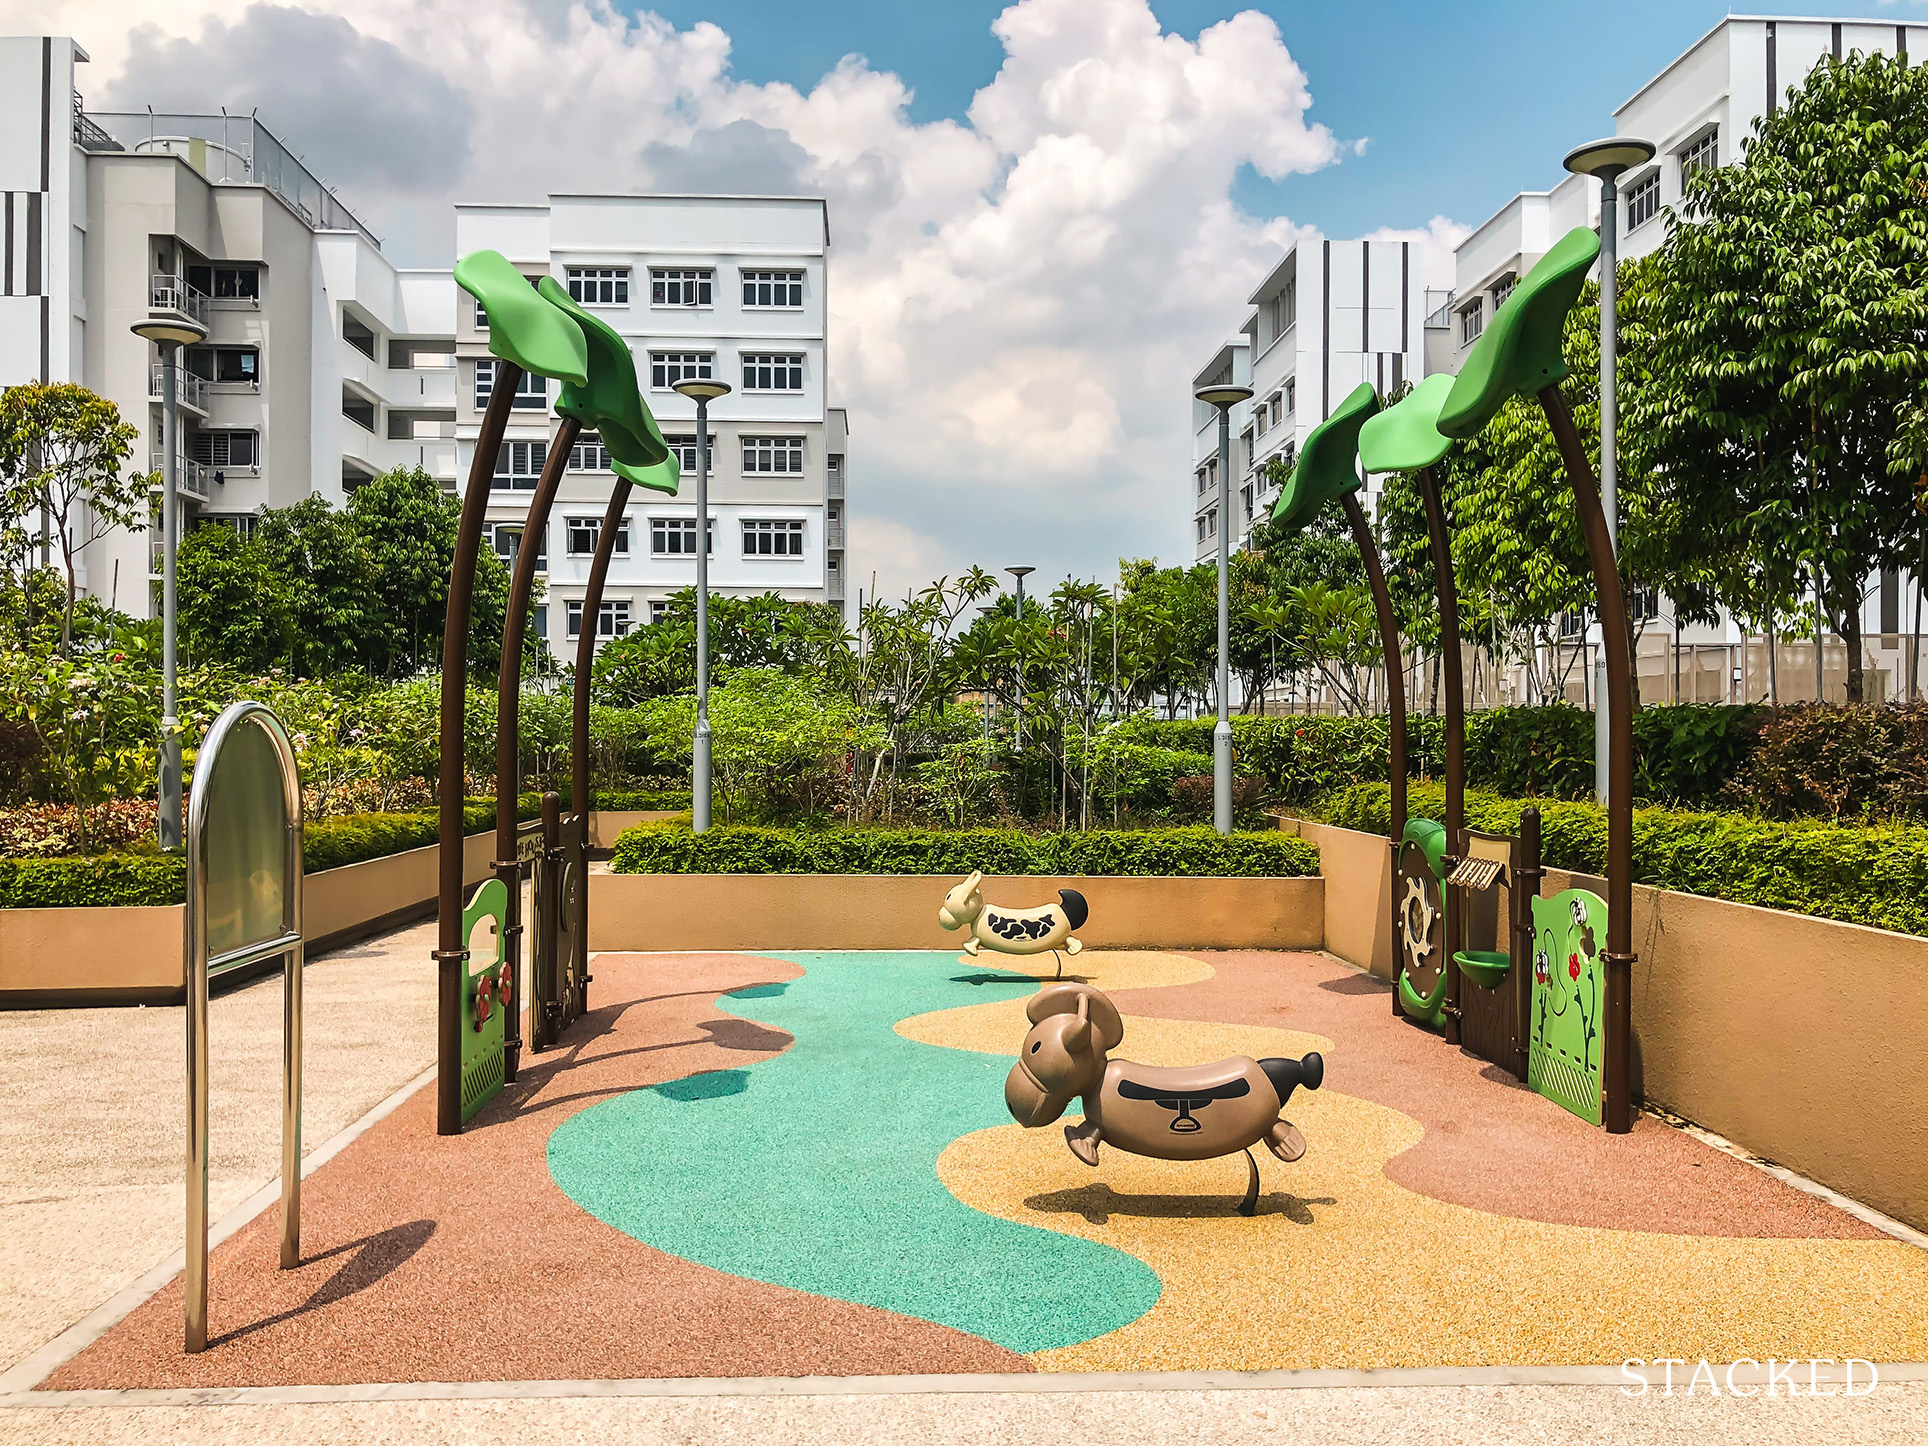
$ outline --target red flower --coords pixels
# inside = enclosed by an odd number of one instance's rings
[[[1577,981],[1581,972],[1580,959],[1576,952],[1569,956],[1568,972],[1571,979]]]

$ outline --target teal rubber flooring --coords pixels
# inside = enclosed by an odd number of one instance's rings
[[[986,1216],[960,1203],[937,1179],[934,1162],[952,1139],[1009,1122],[1001,1091],[1011,1059],[928,1046],[893,1033],[902,1018],[1031,992],[1034,979],[959,964],[954,953],[804,952],[780,955],[807,971],[801,978],[719,997],[720,1011],[788,1031],[797,1041],[788,1051],[748,1067],[699,1075],[619,1096],[578,1113],[554,1132],[547,1149],[550,1175],[568,1196],[603,1222],[655,1248],[731,1274],[938,1322],[1022,1353],[1074,1344],[1124,1326],[1157,1302],[1160,1281],[1144,1262],[1107,1246]]]

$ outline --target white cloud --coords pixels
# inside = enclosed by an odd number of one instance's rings
[[[1239,324],[1250,287],[1298,232],[1291,222],[1243,215],[1230,198],[1242,166],[1276,179],[1334,164],[1360,149],[1308,120],[1310,87],[1271,18],[1245,11],[1190,38],[1163,30],[1145,0],[1018,0],[993,23],[1006,57],[960,122],[912,123],[903,81],[851,55],[807,91],[735,78],[726,33],[710,22],[680,31],[654,15],[624,16],[603,0],[299,0],[291,6],[140,0],[0,1],[9,28],[72,32],[92,53],[89,101],[139,106],[191,79],[203,108],[249,106],[317,161],[401,261],[446,263],[454,200],[531,200],[551,189],[750,186],[825,194],[831,206],[830,361],[833,400],[851,408],[852,583],[876,570],[886,595],[969,563],[1035,562],[1044,576],[1110,574],[1119,552],[1187,557],[1188,408],[1183,383],[1206,352]],[[1418,237],[1434,267],[1464,230],[1441,217]],[[392,95],[370,110],[371,66]],[[371,124],[385,129],[385,146],[362,141]]]

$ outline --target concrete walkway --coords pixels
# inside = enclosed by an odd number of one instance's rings
[[[0,1012],[0,1371],[14,1364],[182,1247],[184,1230],[184,1010],[177,1007]],[[313,1151],[435,1061],[435,1001],[432,921],[312,959],[305,972],[304,1151]],[[279,1174],[282,977],[277,973],[215,997],[210,1004],[210,1219],[219,1217]]]

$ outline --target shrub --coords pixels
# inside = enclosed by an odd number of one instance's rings
[[[1784,823],[1742,815],[1645,808],[1635,810],[1633,824],[1633,881],[1656,887],[1913,934],[1928,935],[1928,827],[1915,825],[1847,826],[1811,820]],[[1543,856],[1549,866],[1597,875],[1605,871],[1606,812],[1591,802],[1511,799],[1469,789],[1466,804],[1467,826],[1501,834],[1516,833],[1521,810],[1530,802],[1541,809]],[[1389,787],[1362,785],[1330,799],[1323,812],[1331,823],[1383,834],[1389,830]],[[1409,812],[1415,816],[1442,817],[1445,791],[1439,785],[1419,784],[1409,791]]]
[[[718,827],[698,836],[684,826],[664,823],[627,829],[617,841],[612,868],[619,873],[789,874],[963,874],[1135,876],[1298,877],[1317,875],[1318,850],[1300,838],[1276,832],[1218,835],[1208,827],[1031,835],[1017,830],[834,829],[796,830],[756,827]]]
[[[1928,818],[1928,706],[1817,706],[1808,703],[1765,714],[1757,744],[1727,789],[1724,801],[1781,819],[1810,816],[1832,819]]]

